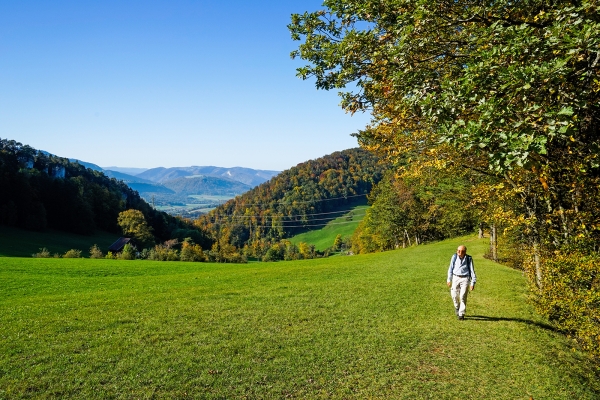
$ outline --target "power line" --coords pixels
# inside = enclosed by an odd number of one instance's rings
[[[221,214],[214,217],[222,218],[224,217],[231,218],[280,218],[297,217],[312,216],[316,216],[332,214],[349,213],[354,210],[342,210],[340,211],[329,212],[321,213],[303,214],[281,215],[283,216],[277,215],[245,215],[225,214]]]
[[[326,223],[320,224],[308,225],[282,226],[282,228],[303,228],[318,227],[330,225],[338,225],[355,223],[359,223],[363,221],[364,220],[361,220],[357,221],[353,221],[334,223]],[[254,225],[251,227],[256,228],[273,228],[273,226],[271,225]]]
[[[213,221],[232,222],[237,221],[247,221],[247,217],[252,217],[261,220],[279,220],[282,222],[298,222],[301,220],[295,219],[290,219],[296,217],[304,217],[304,214],[297,214],[293,215],[274,215],[252,216],[246,216],[224,215],[212,216],[209,218]],[[331,216],[323,218],[312,218],[307,221],[330,220],[334,220],[340,218],[342,218],[346,215],[341,215],[339,216]],[[352,213],[352,211],[345,211],[348,217],[360,217],[366,215],[366,209],[365,212],[357,213]],[[321,214],[313,214],[316,215],[323,215]],[[327,212],[322,214],[328,214]]]
[[[238,204],[238,197],[229,200],[225,203],[223,205],[234,201],[236,206],[265,206],[269,207],[273,205],[282,205],[305,204],[310,204],[328,201],[353,198],[367,196],[367,194],[359,194],[357,195],[345,196],[333,198],[326,199],[322,199],[307,201],[297,201],[293,200],[293,201],[288,200],[285,202],[280,201],[273,203],[248,203]]]

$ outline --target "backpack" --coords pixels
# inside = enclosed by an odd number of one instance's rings
[[[451,261],[451,265],[454,266],[455,260],[456,262],[457,254],[455,253],[452,258]],[[468,263],[473,261],[469,261],[473,258],[471,256],[467,255],[464,256],[467,257],[468,257],[467,262]],[[470,268],[469,270],[469,276],[470,274]]]

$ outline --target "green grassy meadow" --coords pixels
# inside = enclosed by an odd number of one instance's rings
[[[75,259],[0,258],[0,398],[172,399],[177,398],[228,399],[308,398],[325,399],[595,399],[600,397],[600,384],[592,363],[570,340],[552,330],[526,303],[525,281],[521,273],[483,259],[486,242],[469,237],[384,253],[278,263],[226,264]],[[466,321],[456,320],[445,280],[448,260],[460,242],[465,242],[475,261],[479,282],[469,299]]]
[[[290,241],[295,244],[302,242],[314,245],[317,250],[322,251],[332,246],[337,235],[337,234],[341,234],[343,238],[351,237],[362,219],[364,218],[365,213],[369,206],[363,205],[359,205],[350,210],[350,213],[337,218],[329,223],[321,229],[314,230],[303,233],[290,238]],[[351,219],[346,218],[349,214],[353,215]]]
[[[53,254],[56,253],[62,254],[71,249],[81,250],[83,256],[89,256],[89,250],[92,245],[96,244],[106,253],[108,248],[113,242],[119,238],[120,235],[99,231],[94,234],[89,236],[51,230],[40,232],[31,231],[0,225],[0,257],[31,257],[32,254],[38,252],[40,248],[45,247]]]

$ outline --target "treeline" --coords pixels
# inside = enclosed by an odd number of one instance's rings
[[[96,229],[120,234],[121,229],[117,223],[118,214],[127,209],[136,209],[142,212],[157,241],[162,242],[175,237],[183,238],[193,236],[196,243],[210,247],[211,241],[190,223],[154,209],[124,183],[107,177],[103,173],[89,169],[77,163],[72,163],[67,159],[48,154],[13,140],[0,139],[0,224],[32,230],[43,230],[48,228],[85,235],[93,233]]]
[[[314,250],[295,248],[283,239],[305,231],[322,227],[329,221],[338,217],[343,210],[347,210],[354,205],[364,203],[373,186],[381,180],[386,166],[379,163],[376,156],[362,149],[349,149],[302,163],[281,173],[270,180],[216,208],[208,214],[199,218],[196,222],[200,227],[211,232],[215,241],[213,249],[226,257],[242,252],[245,256],[263,258],[271,247],[277,243],[277,249],[270,252],[268,259],[283,259],[286,253],[288,257],[305,258],[315,254]]]
[[[428,241],[441,240],[472,232],[479,223],[476,211],[472,206],[471,189],[477,180],[477,176],[467,175],[449,174],[442,170],[436,170],[429,174],[416,177],[399,176],[390,170],[374,188],[369,196],[370,207],[355,232],[351,240],[352,251],[356,254],[390,250],[397,248],[420,244]]]

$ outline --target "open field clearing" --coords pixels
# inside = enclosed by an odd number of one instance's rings
[[[314,230],[303,233],[290,238],[291,242],[297,245],[302,242],[314,245],[317,250],[322,251],[332,246],[337,235],[341,234],[343,238],[351,238],[357,227],[364,217],[369,206],[365,205],[360,205],[353,208],[346,214],[333,220],[323,227],[319,229]]]
[[[244,265],[110,260],[1,258],[0,266],[0,398],[184,398],[231,399],[238,398],[525,399],[594,399],[600,396],[600,381],[587,357],[533,313],[525,301],[525,281],[520,273],[481,258],[487,242],[463,237],[474,258],[479,284],[469,298],[466,321],[457,321],[445,282],[448,259],[461,241],[453,240],[381,254],[301,261]]]

